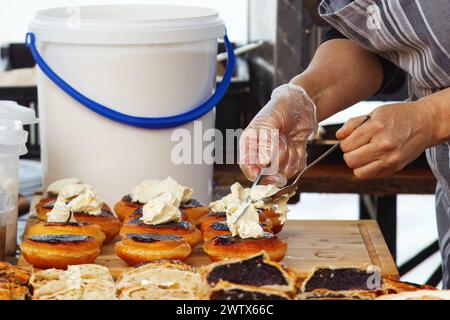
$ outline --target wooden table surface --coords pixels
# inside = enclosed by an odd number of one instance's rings
[[[371,220],[353,221],[305,221],[289,220],[279,236],[288,243],[288,250],[284,261],[287,265],[295,270],[300,277],[306,277],[309,271],[316,266],[350,266],[363,267],[367,265],[374,265],[379,266],[383,275],[393,277],[398,277],[398,271],[376,222]],[[97,258],[96,263],[109,267],[113,276],[117,276],[127,268],[126,264],[114,254],[114,244],[110,244],[103,247],[102,254]],[[211,262],[203,251],[200,244],[194,251],[192,255],[186,262],[192,266],[199,267]],[[31,268],[21,255],[17,264],[22,267]],[[37,223],[37,218],[31,218],[29,224]]]

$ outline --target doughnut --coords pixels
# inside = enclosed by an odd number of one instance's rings
[[[27,236],[45,235],[52,234],[64,234],[83,235],[90,236],[96,239],[100,246],[102,245],[105,239],[105,235],[102,231],[99,225],[86,222],[69,222],[65,223],[53,222],[41,222],[33,226],[28,227]]]
[[[146,224],[138,218],[135,218],[124,223],[120,231],[120,236],[125,236],[130,233],[145,234],[147,233],[165,235],[174,235],[182,237],[189,245],[193,248],[200,242],[202,237],[200,231],[196,229],[194,225],[188,221],[172,222],[156,225],[150,225]]]
[[[119,220],[112,212],[106,204],[102,205],[101,215],[92,215],[87,213],[81,212],[75,212],[74,216],[77,222],[87,222],[99,225],[102,231],[106,237],[104,241],[104,245],[109,243],[119,234],[121,224]]]
[[[276,213],[274,208],[270,208],[272,209],[266,209],[261,212],[272,222],[272,227],[271,229],[275,235],[276,234],[279,233],[282,229],[284,225],[281,221],[280,218],[280,214]]]
[[[142,207],[137,209],[124,220],[123,219],[123,223],[125,223],[136,218],[141,218],[142,216]],[[184,211],[180,211],[181,213],[181,219],[184,221],[189,221],[189,217],[188,216]]]
[[[209,210],[208,206],[194,199],[190,199],[189,201],[181,203],[180,206],[180,210],[181,210],[186,213],[190,222],[196,226],[198,226],[200,222],[202,217],[208,214]]]
[[[186,260],[190,255],[192,250],[190,245],[179,236],[164,234],[143,234],[132,233],[125,235],[124,239],[115,244],[115,249],[116,255],[130,265],[134,266],[145,262],[164,259],[173,260]]]
[[[39,220],[43,221],[47,221],[47,213],[48,213],[52,210],[57,198],[52,196],[48,196],[50,197],[43,198],[37,203],[35,208],[36,208],[37,215]]]
[[[131,197],[130,195],[126,195],[119,201],[115,204],[114,209],[114,210],[120,221],[124,221],[138,209],[143,207],[144,205],[143,203],[137,202],[133,202]]]
[[[200,219],[200,228],[203,233],[212,223],[226,220],[226,212],[210,212],[210,213],[204,216]]]
[[[229,258],[245,258],[256,254],[262,251],[266,251],[272,261],[281,261],[284,257],[287,250],[287,244],[276,236],[266,231],[261,238],[253,238],[243,239],[237,236],[217,236],[209,240],[203,245],[203,249],[208,255],[212,261],[220,261]]]
[[[224,235],[231,235],[231,232],[230,232],[226,221],[216,221],[209,225],[203,232],[203,241],[206,242],[211,239],[217,236]]]
[[[206,242],[211,239],[217,236],[227,235],[231,235],[231,233],[228,226],[226,221],[218,221],[209,225],[209,226],[203,233],[203,238],[204,242]],[[271,232],[271,230],[263,225],[261,222],[260,224],[263,228],[265,232]]]
[[[35,267],[45,269],[52,268],[65,269],[68,265],[85,264],[93,263],[100,253],[100,248],[98,242],[92,237],[83,235],[63,234],[54,235],[49,234],[45,235],[39,235],[28,237],[21,245],[21,252],[26,261]]]

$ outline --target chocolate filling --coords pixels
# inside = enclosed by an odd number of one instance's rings
[[[212,241],[213,241],[215,245],[222,246],[232,245],[240,242],[251,241],[266,239],[276,238],[276,236],[268,232],[265,232],[261,238],[251,238],[243,239],[237,236],[225,235],[218,236],[214,237]]]
[[[112,212],[106,209],[102,208],[101,210],[101,214],[99,215],[94,215],[97,217],[109,217],[113,216]],[[80,215],[95,216],[88,213],[82,212],[74,212],[75,216]]]
[[[133,202],[131,197],[130,195],[126,195],[122,197],[121,201],[135,204],[142,205],[145,203],[136,202]]]
[[[254,292],[237,289],[233,289],[231,290],[220,290],[213,293],[210,297],[211,300],[287,300],[286,298],[277,295],[258,292]]]
[[[190,230],[192,226],[190,222],[186,221],[175,222],[171,222],[162,224],[154,225],[148,225],[143,222],[140,218],[134,218],[127,223],[132,224],[143,226],[146,226],[154,228],[178,228],[188,230]]]
[[[371,273],[355,268],[330,269],[326,268],[322,268],[315,271],[311,278],[309,279],[305,285],[305,292],[310,292],[316,289],[327,289],[333,291],[360,290],[371,290],[380,289],[381,285],[381,281],[377,284],[376,279],[381,279],[381,276],[375,272]]]
[[[50,226],[48,227],[55,226],[67,226],[67,225],[76,227],[80,227],[90,225],[90,223],[88,222],[47,222],[43,224],[45,225],[43,226]]]
[[[42,208],[48,209],[52,209],[53,208],[55,203],[56,203],[56,200],[52,200],[48,202],[43,205]]]
[[[226,217],[226,212],[212,212],[208,214],[208,216],[217,217]]]
[[[247,285],[261,286],[272,285],[288,285],[288,282],[281,271],[274,266],[264,262],[263,254],[243,261],[220,265],[212,269],[207,276],[207,281],[209,285],[213,287],[221,280],[227,281],[233,283]]]
[[[219,222],[214,222],[211,226],[212,229],[219,231],[229,231],[229,229],[228,225],[226,221],[217,221]]]
[[[182,202],[180,205],[181,210],[182,209],[192,208],[201,207],[205,205],[199,201],[195,199],[191,199],[186,202]]]
[[[50,234],[48,235],[38,235],[29,237],[29,240],[37,242],[47,243],[54,244],[69,243],[67,242],[73,243],[77,243],[84,242],[90,239],[91,238],[90,236],[78,235],[67,234],[55,235]]]
[[[127,234],[127,237],[137,242],[150,243],[152,243],[162,241],[177,241],[182,239],[181,237],[173,235],[150,234],[143,234],[129,233],[131,234]]]

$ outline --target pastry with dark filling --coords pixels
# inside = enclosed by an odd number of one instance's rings
[[[203,241],[206,242],[211,239],[217,236],[224,236],[231,235],[231,232],[226,221],[220,221],[212,223],[205,231],[204,229],[203,236]],[[272,233],[270,229],[264,226],[264,224],[260,223],[260,225],[264,228],[262,229],[266,232]]]
[[[269,232],[264,232],[263,237],[253,238],[242,238],[238,236],[234,236],[228,235],[215,237],[206,242],[203,246],[204,251],[206,252],[212,261],[219,261],[232,258],[246,258],[264,251],[267,253],[271,260],[276,261],[281,261],[285,256],[287,249],[287,244],[281,239]]]
[[[180,220],[182,221],[171,221],[166,223],[158,224],[147,224],[140,218],[135,218],[124,223],[120,231],[120,236],[125,236],[130,233],[142,234],[146,234],[173,235],[181,237],[193,248],[200,242],[202,237],[200,231],[196,229],[194,225],[188,221]]]
[[[80,184],[66,184],[61,188],[56,201],[51,201],[45,205],[49,207],[50,211],[46,213],[45,219],[41,216],[41,220],[49,222],[64,222],[58,219],[57,221],[51,219],[49,215],[56,211],[56,217],[66,216],[69,211],[74,220],[70,222],[85,222],[99,225],[105,236],[104,244],[111,242],[119,232],[120,228],[120,222],[117,217],[113,214],[108,205],[101,200],[94,189],[89,185],[78,183]]]
[[[137,210],[164,193],[171,193],[175,199],[173,205],[180,209],[185,210],[191,222],[196,225],[200,217],[208,212],[208,207],[202,204],[198,201],[191,198],[193,191],[189,188],[181,185],[170,177],[163,180],[145,180],[132,189],[130,193],[122,198],[114,207],[115,212],[121,221],[128,221],[130,216]]]
[[[125,235],[124,239],[115,244],[115,251],[118,256],[127,263],[132,266],[145,262],[164,259],[173,260],[186,260],[190,255],[192,250],[190,246],[182,237],[166,234],[145,234],[131,233]]]
[[[325,267],[318,267],[314,269],[303,283],[301,287],[301,292],[296,299],[334,299],[357,300],[362,300],[373,299],[380,295],[384,294],[383,287],[383,280],[378,268],[374,266],[370,266],[366,268],[346,267],[337,268]]]
[[[62,188],[67,185],[74,184],[82,184],[81,180],[77,178],[69,178],[65,179],[59,180],[50,184],[47,188],[43,196],[40,200],[36,205],[36,210],[39,220],[43,221],[47,221],[47,215],[53,208],[53,206]]]
[[[252,286],[232,284],[224,281],[221,281],[210,291],[205,298],[211,300],[290,300],[289,296],[282,292],[277,290],[258,287]]]
[[[270,260],[268,254],[264,252],[242,259],[230,259],[210,264],[204,267],[201,271],[203,281],[208,287],[212,288],[216,286],[219,282],[224,281],[235,284],[253,286],[281,291],[287,294],[291,294],[295,292],[296,274],[292,271],[285,268],[278,263]]]
[[[104,245],[110,243],[119,233],[121,227],[121,223],[118,219],[109,208],[104,203],[100,211],[102,212],[98,215],[94,215],[86,212],[74,212],[74,216],[77,222],[85,222],[93,224],[97,224],[101,229],[101,230],[105,235]]]
[[[105,235],[102,231],[99,225],[86,222],[40,222],[39,224],[33,225],[28,228],[27,235],[29,237],[38,235],[59,234],[65,234],[84,235],[93,237],[101,247],[105,239]]]
[[[212,224],[216,222],[225,221],[226,219],[226,212],[211,212],[201,218],[200,221],[200,230],[203,232]]]
[[[226,212],[211,212],[200,219],[200,223],[199,223],[201,232],[204,232],[213,224],[217,222],[221,222],[226,221],[226,216],[227,216]],[[266,217],[263,211],[264,210],[261,210],[257,209],[259,216],[259,222],[264,226],[270,230],[272,230],[272,221]]]
[[[81,235],[65,234],[58,234],[56,235],[49,234],[45,235],[41,235],[28,237],[20,246],[22,254],[26,261],[35,267],[44,269],[53,268],[65,269],[69,265],[93,263],[100,253],[100,247],[98,243],[93,237]]]
[[[199,226],[200,224],[201,219],[209,213],[209,207],[206,205],[195,199],[189,199],[189,200],[180,204],[180,210],[186,213],[190,222],[196,226]]]

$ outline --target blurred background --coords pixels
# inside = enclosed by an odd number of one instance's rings
[[[320,168],[303,179],[300,203],[297,198],[290,206],[290,219],[339,219],[352,220],[362,218],[377,219],[400,268],[403,280],[424,283],[438,284],[440,280],[440,258],[437,252],[437,234],[434,209],[434,181],[423,156],[395,177],[363,183],[354,180],[342,160],[342,154],[337,153]],[[229,37],[237,48],[255,42],[254,49],[239,57],[235,77],[226,97],[217,108],[216,127],[222,130],[244,128],[267,100],[274,87],[288,81],[307,66],[328,27],[317,15],[317,0],[134,0],[134,4],[170,4],[203,6],[217,9],[226,22]],[[28,24],[36,10],[50,7],[95,4],[118,4],[131,2],[118,0],[0,0],[0,100],[13,100],[36,110],[37,96],[34,76],[33,61],[23,43]],[[406,99],[406,89],[373,97],[322,123],[322,134],[309,144],[309,158],[313,159],[334,142],[334,133],[345,120],[352,116],[364,114],[383,104]],[[21,193],[28,197],[41,188],[41,174],[38,126],[27,127],[30,134],[28,155],[21,162]],[[223,193],[228,186],[236,180],[246,182],[235,165],[216,165],[215,172],[217,194]],[[225,154],[228,150],[216,150]]]

